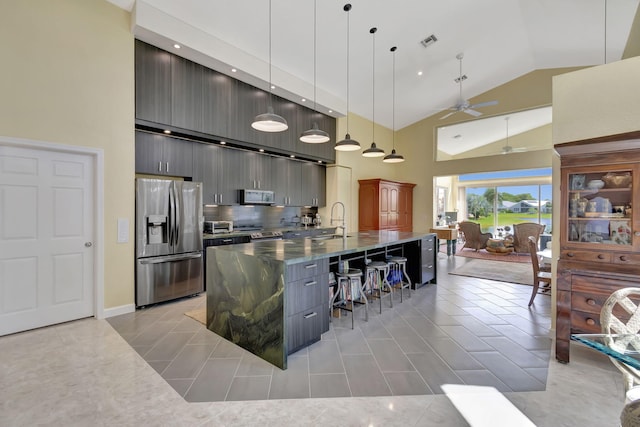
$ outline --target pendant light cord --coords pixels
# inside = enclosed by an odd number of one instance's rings
[[[395,150],[395,72],[396,68],[395,63],[395,53],[398,48],[394,46],[390,49],[393,53],[393,62],[392,79],[393,77],[392,86],[392,136],[393,150]]]
[[[313,70],[314,90],[313,97],[314,113],[316,110],[316,67],[317,45],[317,0],[314,0],[314,57],[313,62],[314,72]]]
[[[607,0],[604,0],[604,64],[607,64]]]
[[[346,61],[346,67],[347,77],[346,81],[347,97],[347,110],[346,114],[347,122],[347,136],[349,133],[349,48],[350,40],[349,36],[350,32],[349,17],[349,12],[351,9],[351,4],[345,4],[344,9],[347,13],[347,38]]]
[[[269,102],[272,106],[272,32],[271,25],[272,15],[272,4],[271,0],[269,0],[269,22],[268,26],[269,34],[269,92],[270,96],[269,97]]]
[[[373,62],[372,71],[372,142],[375,142],[375,35],[377,28],[370,28],[370,32],[373,36],[372,48],[372,64]]]

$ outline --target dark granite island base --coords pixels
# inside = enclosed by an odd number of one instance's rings
[[[384,258],[387,254],[405,254],[416,267],[412,280],[421,286],[426,280],[435,280],[435,269],[432,277],[424,274],[419,267],[424,264],[424,248],[432,248],[436,235],[404,232],[377,231],[365,233],[358,233],[346,239],[330,239],[326,240],[302,239],[259,242],[207,248],[207,325],[208,329],[277,366],[286,370],[288,355],[320,339],[321,334],[329,330],[329,272],[336,270],[338,262],[342,259]],[[427,264],[434,265],[434,259],[429,259]],[[436,253],[429,249],[430,257]]]
[[[286,352],[283,344],[284,330],[284,318],[283,314],[284,300],[284,263],[276,260],[233,252],[209,250],[207,254],[207,277],[216,278],[207,284],[207,327],[221,336],[281,368],[286,370]]]

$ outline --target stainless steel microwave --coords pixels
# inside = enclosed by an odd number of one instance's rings
[[[247,205],[269,205],[274,204],[275,198],[274,191],[264,190],[244,189],[240,191],[240,203]]]

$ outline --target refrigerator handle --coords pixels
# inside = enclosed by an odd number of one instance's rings
[[[181,193],[179,198],[178,194],[178,190],[174,184],[175,200],[174,206],[175,212],[174,216],[175,222],[175,245],[177,246],[180,238],[181,230],[180,230],[182,206],[178,206],[183,202],[182,195]]]
[[[169,246],[173,247],[175,238],[175,205],[174,186],[172,182],[169,188],[169,216],[170,220],[169,221]]]

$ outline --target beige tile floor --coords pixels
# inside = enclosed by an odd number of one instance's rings
[[[463,426],[469,425],[445,395],[318,398],[195,403],[189,403],[170,385],[158,373],[107,321],[85,319],[77,321],[0,338],[0,426],[29,426],[36,425],[69,426],[138,426],[314,426],[318,425],[355,426]],[[615,426],[623,404],[621,377],[606,358],[574,344],[571,364],[549,363],[546,391],[508,392],[503,393],[515,406],[538,426]],[[447,285],[447,271],[457,260],[445,257],[439,259],[440,277],[438,286],[445,290]],[[503,425],[499,416],[490,422],[495,426]],[[500,407],[492,408],[493,415],[500,413]]]

